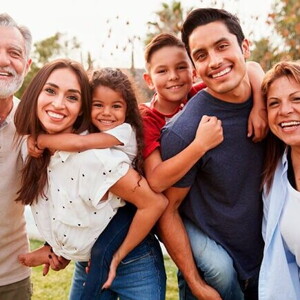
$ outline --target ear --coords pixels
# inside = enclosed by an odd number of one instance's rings
[[[144,81],[145,81],[149,89],[154,90],[155,88],[152,81],[151,77],[149,73],[144,73],[143,76]]]
[[[244,39],[242,43],[242,51],[245,59],[248,59],[250,56],[250,44],[248,40],[246,39]]]
[[[195,69],[196,68],[193,68],[192,75],[192,81],[194,84],[197,80],[197,73]]]
[[[31,59],[28,59],[26,63],[25,72],[25,74],[26,76],[29,71],[32,61]]]

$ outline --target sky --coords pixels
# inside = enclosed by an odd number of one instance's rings
[[[161,10],[163,2],[170,4],[171,0],[100,0],[53,0],[49,1],[23,0],[2,0],[0,11],[10,14],[17,22],[30,28],[33,36],[33,42],[42,41],[58,32],[63,33],[67,40],[75,36],[82,46],[80,54],[76,53],[72,58],[85,61],[88,52],[90,52],[95,66],[129,68],[131,64],[132,44],[134,48],[134,66],[144,68],[143,50],[144,46],[142,42],[146,35],[148,21],[156,21],[155,12]],[[225,3],[225,9],[237,15],[241,21],[246,37],[253,30],[252,38],[266,37],[269,33],[264,23],[271,9],[271,5],[274,0],[217,0],[216,8],[220,8],[221,2]],[[182,8],[205,7],[212,3],[212,0],[181,0]],[[258,20],[254,22],[251,16],[258,16]],[[134,43],[128,43],[128,39],[132,39]],[[111,29],[110,39],[107,37]]]

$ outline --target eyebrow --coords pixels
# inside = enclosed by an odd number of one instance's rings
[[[80,90],[74,89],[68,89],[68,93],[69,92],[77,93],[81,95],[81,94]],[[55,84],[50,82],[46,82],[45,85],[49,85],[56,88],[59,88],[59,86]]]

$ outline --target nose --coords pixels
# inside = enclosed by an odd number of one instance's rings
[[[110,115],[110,107],[108,106],[104,106],[102,112],[103,115]]]
[[[53,99],[52,104],[53,108],[58,109],[63,109],[65,105],[64,98],[58,95],[59,96],[57,96]]]
[[[291,102],[289,101],[283,101],[280,106],[279,113],[282,115],[287,115],[291,113],[292,113],[293,109],[293,106]]]
[[[9,65],[10,63],[9,55],[8,55],[6,51],[2,50],[0,50],[0,67],[5,67]]]
[[[222,60],[223,60],[221,55],[220,54],[215,52],[216,51],[211,51],[211,53],[209,53],[209,64],[210,68],[214,69],[218,68],[222,64]]]
[[[178,72],[175,70],[171,70],[169,73],[169,80],[177,80],[179,77]]]

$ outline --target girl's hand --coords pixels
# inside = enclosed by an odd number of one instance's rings
[[[111,285],[113,281],[116,276],[116,270],[120,262],[120,259],[118,257],[117,252],[113,257],[112,261],[110,265],[110,269],[109,271],[108,278],[104,284],[103,283],[102,289],[108,289]]]
[[[27,146],[29,155],[33,157],[38,158],[42,155],[44,150],[39,148],[38,147],[35,139],[31,136],[29,136],[27,140]]]

